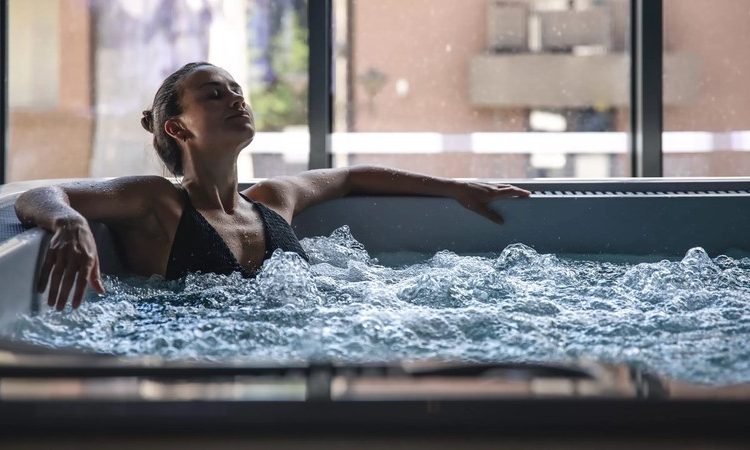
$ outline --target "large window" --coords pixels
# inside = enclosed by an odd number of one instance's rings
[[[151,146],[151,135],[140,127],[141,111],[150,106],[157,88],[166,76],[187,62],[208,61],[225,68],[244,86],[256,115],[258,130],[255,142],[239,158],[240,179],[298,172],[307,168],[308,148],[307,133],[307,0],[270,1],[266,0],[33,0],[9,0],[8,7],[9,138],[6,179],[10,181],[43,178],[118,176],[151,173],[168,175]]]
[[[594,178],[630,175],[628,152],[629,66],[629,2],[624,0],[593,1],[383,0],[338,0],[334,2],[335,30],[335,131],[332,142],[333,166],[344,166],[359,163],[377,163],[447,176],[520,178],[549,176]]]
[[[745,0],[664,0],[664,46],[665,54],[664,89],[665,100],[664,115],[664,176],[750,176],[750,91],[747,87],[750,70],[750,60],[747,56],[750,39],[750,2]],[[686,70],[692,75],[688,80],[679,76]],[[672,66],[666,63],[671,56]]]
[[[646,48],[663,37],[663,65],[647,69],[664,74],[660,109],[663,113],[663,176],[747,176],[750,172],[750,93],[743,86],[750,64],[743,56],[750,37],[750,3],[743,0],[309,0],[243,0],[3,0],[7,7],[7,128],[5,180],[122,175],[151,173],[169,175],[152,149],[151,137],[139,124],[141,111],[150,105],[158,85],[166,75],[187,62],[203,59],[228,69],[243,86],[256,116],[259,134],[239,158],[240,180],[300,172],[311,165],[340,167],[368,162],[452,177],[507,178],[550,177],[606,178],[635,175],[631,149],[634,143],[631,113],[632,60],[644,62],[631,48],[631,23],[635,5],[663,5],[663,32],[642,35]],[[310,92],[323,99],[332,94],[330,131],[325,108],[308,113]],[[313,29],[308,29],[308,11],[321,11],[330,3],[332,23],[311,20]],[[314,42],[324,42],[331,50],[330,68],[318,50],[310,57]],[[658,156],[659,126],[644,151]],[[315,78],[326,82],[313,86],[308,82]]]

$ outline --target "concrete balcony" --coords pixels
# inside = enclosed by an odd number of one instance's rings
[[[495,54],[475,56],[471,59],[469,81],[470,102],[475,107],[498,108],[514,107],[537,108],[580,108],[596,106],[615,107],[628,107],[630,102],[630,55],[626,53],[612,53],[584,56],[569,54],[529,53],[525,54]],[[699,64],[695,56],[685,53],[671,53],[664,56],[664,76],[666,81],[664,87],[664,104],[676,105],[689,103],[697,97],[699,81]]]

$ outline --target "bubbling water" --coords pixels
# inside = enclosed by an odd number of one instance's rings
[[[192,274],[180,280],[105,277],[106,295],[91,294],[79,310],[62,313],[51,311],[33,316],[20,316],[10,331],[11,338],[51,347],[71,347],[115,355],[157,355],[167,358],[210,360],[243,357],[274,362],[335,360],[345,362],[386,362],[401,359],[437,358],[480,362],[503,361],[562,361],[579,357],[633,364],[686,381],[719,384],[750,381],[750,258],[709,257],[702,248],[691,248],[682,260],[641,263],[595,261],[539,253],[524,244],[514,244],[495,255],[461,256],[444,250],[413,264],[381,266],[353,236],[346,226],[329,236],[301,240],[310,258],[309,264],[296,254],[277,251],[263,266],[256,279],[243,279],[240,275]]]

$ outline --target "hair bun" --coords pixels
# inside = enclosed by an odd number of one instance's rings
[[[153,122],[154,120],[153,115],[153,111],[151,110],[144,110],[142,113],[141,124],[143,128],[152,133],[154,132],[153,129]]]

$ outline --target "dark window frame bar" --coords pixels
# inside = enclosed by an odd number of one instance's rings
[[[308,99],[308,121],[310,140],[310,147],[308,169],[332,168],[331,141],[331,135],[333,128],[333,98],[334,84],[332,53],[333,43],[332,0],[308,0],[308,40],[309,50],[308,73],[309,90]]]
[[[8,56],[8,0],[0,0],[0,128],[0,186],[6,182],[6,162],[8,143],[8,96],[8,72],[7,68]]]
[[[631,159],[632,175],[638,177],[661,177],[663,173],[662,137],[663,125],[662,70],[663,48],[663,23],[662,0],[631,0]],[[332,168],[331,149],[331,135],[333,128],[333,70],[332,57],[333,39],[332,0],[308,0],[309,79],[308,118],[310,137],[309,169]],[[8,146],[8,66],[8,0],[0,0],[0,127],[0,185],[6,182],[6,165]]]
[[[663,127],[663,0],[631,0],[631,115],[630,120],[631,128],[630,137],[631,171],[633,177],[663,177],[662,131]]]

